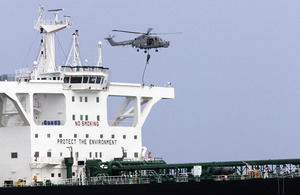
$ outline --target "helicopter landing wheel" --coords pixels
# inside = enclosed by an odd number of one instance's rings
[[[158,49],[156,49],[155,52],[158,52]]]
[[[147,53],[147,50],[144,50],[144,53]]]
[[[139,52],[139,49],[137,49],[137,52]]]

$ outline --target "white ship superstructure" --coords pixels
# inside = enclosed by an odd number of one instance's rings
[[[40,54],[34,63],[32,71],[24,70],[16,71],[16,81],[6,81],[0,82],[0,170],[0,181],[2,185],[6,179],[15,181],[26,180],[27,184],[33,180],[44,181],[48,178],[54,183],[67,178],[67,170],[64,159],[73,155],[74,161],[72,168],[72,178],[85,178],[85,172],[83,164],[87,159],[100,159],[104,161],[110,161],[120,157],[127,161],[144,160],[146,148],[142,146],[142,138],[141,129],[153,105],[162,99],[174,99],[174,89],[169,86],[163,87],[144,86],[140,84],[118,83],[108,82],[108,68],[102,67],[101,50],[101,42],[99,42],[98,63],[94,66],[82,65],[78,51],[77,32],[73,34],[73,45],[66,64],[58,67],[55,63],[55,48],[54,41],[55,33],[71,25],[66,16],[63,20],[59,20],[58,15],[59,10],[53,10],[55,18],[51,21],[43,20],[43,8],[40,8],[40,14],[34,28],[42,34]],[[123,103],[110,122],[108,118],[107,104],[108,98],[119,97],[123,99]]]

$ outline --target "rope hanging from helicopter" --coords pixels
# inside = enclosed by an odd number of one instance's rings
[[[149,49],[148,52],[146,62],[143,73],[142,78],[142,85],[144,86],[145,85],[144,81],[144,77],[147,66],[149,63],[150,58]]]

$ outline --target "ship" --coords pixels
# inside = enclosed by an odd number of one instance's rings
[[[78,38],[79,34],[77,30],[72,34],[72,45],[65,63],[57,66],[55,62],[55,33],[72,26],[69,17],[59,18],[59,13],[62,9],[47,10],[54,13],[54,20],[44,20],[43,16],[44,8],[40,6],[38,19],[34,23],[34,27],[41,35],[39,56],[35,59],[31,71],[27,68],[18,70],[14,76],[2,75],[0,85],[0,136],[1,140],[0,155],[0,194],[72,194],[95,193],[116,194],[120,193],[133,194],[280,194],[295,194],[300,192],[300,159],[287,159],[210,162],[168,164],[162,159],[154,157],[142,143],[142,127],[151,111],[152,107],[162,99],[174,99],[174,89],[169,81],[162,87],[157,86],[133,83],[118,83],[109,81],[109,68],[102,66],[102,41],[98,42],[98,59],[95,65],[82,64],[80,55]],[[116,106],[117,110],[111,120],[108,117],[108,109],[107,102],[115,98],[121,99],[121,104]]]

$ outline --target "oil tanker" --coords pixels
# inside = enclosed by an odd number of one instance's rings
[[[142,127],[154,104],[163,99],[173,99],[175,94],[170,82],[160,87],[151,85],[147,86],[143,84],[109,82],[109,68],[103,66],[101,53],[102,43],[98,41],[98,59],[95,65],[82,64],[80,56],[77,29],[72,36],[73,42],[65,63],[58,66],[55,63],[55,33],[71,26],[70,17],[59,18],[59,13],[62,9],[48,10],[54,14],[54,20],[43,20],[44,8],[40,7],[38,20],[34,22],[34,27],[41,35],[39,55],[33,63],[32,69],[23,69],[17,70],[15,75],[1,75],[0,90],[0,134],[1,140],[0,155],[0,194],[72,194],[95,193],[116,194],[120,193],[135,194],[221,194],[295,194],[300,192],[300,159],[286,159],[195,163],[169,164],[161,159],[154,158],[142,144]],[[107,102],[116,98],[121,102],[112,118],[108,118],[108,109]]]

